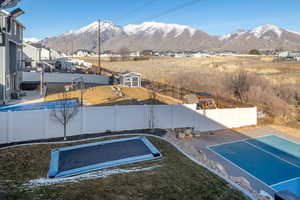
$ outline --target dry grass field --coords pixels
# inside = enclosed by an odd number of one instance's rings
[[[182,103],[181,101],[165,96],[158,94],[153,95],[151,92],[143,88],[131,88],[123,86],[95,86],[84,90],[83,93],[83,99],[84,105],[89,106],[98,106],[121,105],[128,105],[151,104],[178,104]],[[62,98],[62,93],[56,91],[52,92],[50,90],[45,98],[45,101],[51,101],[58,100]],[[67,92],[67,98],[76,98],[80,100],[81,94],[80,90],[73,91]]]
[[[103,59],[102,67],[115,71],[123,72],[126,71],[135,71],[141,73],[143,77],[152,80],[163,81],[175,74],[182,72],[195,72],[203,70],[214,70],[217,72],[232,72],[241,69],[257,73],[277,84],[284,83],[300,83],[300,63],[286,62],[281,61],[281,62],[276,61],[276,57],[270,56],[216,56],[218,57],[202,58],[158,58],[154,57],[149,60],[139,61],[109,62]],[[89,57],[81,58],[96,65],[98,64],[97,58]]]

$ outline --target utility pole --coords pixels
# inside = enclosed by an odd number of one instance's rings
[[[42,61],[42,54],[41,56],[42,52],[42,48],[37,49],[39,50],[39,62],[41,66],[40,79],[40,95],[43,96],[44,79],[44,65]]]
[[[98,52],[99,50],[98,57],[98,66],[100,70],[100,75],[101,73],[101,58],[100,53],[101,55],[101,22],[99,18],[98,25]]]
[[[74,52],[74,40],[72,40],[72,53],[71,51],[72,55],[72,59],[74,55],[73,56]]]

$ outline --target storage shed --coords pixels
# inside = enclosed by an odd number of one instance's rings
[[[120,84],[125,86],[132,87],[141,87],[141,74],[140,74],[136,72],[124,72],[126,73],[121,73],[120,76]]]

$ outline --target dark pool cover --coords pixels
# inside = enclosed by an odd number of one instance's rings
[[[125,164],[146,160],[153,159],[160,157],[160,153],[151,143],[146,137],[136,137],[132,138],[129,138],[112,140],[94,143],[80,145],[69,147],[61,148],[56,150],[52,152],[51,158],[51,162],[49,172],[49,177],[53,177],[68,176],[76,174],[83,173],[94,170],[99,169]]]

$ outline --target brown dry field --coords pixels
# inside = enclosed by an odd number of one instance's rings
[[[178,104],[182,103],[182,102],[173,98],[169,97],[159,94],[155,94],[155,98],[147,89],[141,88],[131,88],[123,86],[95,86],[84,90],[83,95],[83,99],[84,105],[89,106],[99,106],[122,105],[127,105],[150,104]],[[49,94],[45,97],[44,101],[51,101],[58,100],[62,98],[62,93],[53,92]],[[81,94],[79,90],[67,92],[67,98],[76,98],[80,100]],[[123,93],[122,97],[113,92],[113,87],[119,89]]]
[[[150,60],[140,61],[109,62],[103,59],[101,67],[120,72],[129,71],[135,71],[141,73],[144,78],[159,81],[163,81],[175,74],[182,72],[195,72],[203,70],[214,70],[217,72],[230,72],[242,69],[245,70],[258,73],[276,84],[293,83],[300,84],[300,62],[276,61],[276,57],[270,56],[217,56],[219,57],[201,58],[184,58],[152,57]],[[97,57],[84,57],[86,58],[81,58],[96,65],[98,64]]]

